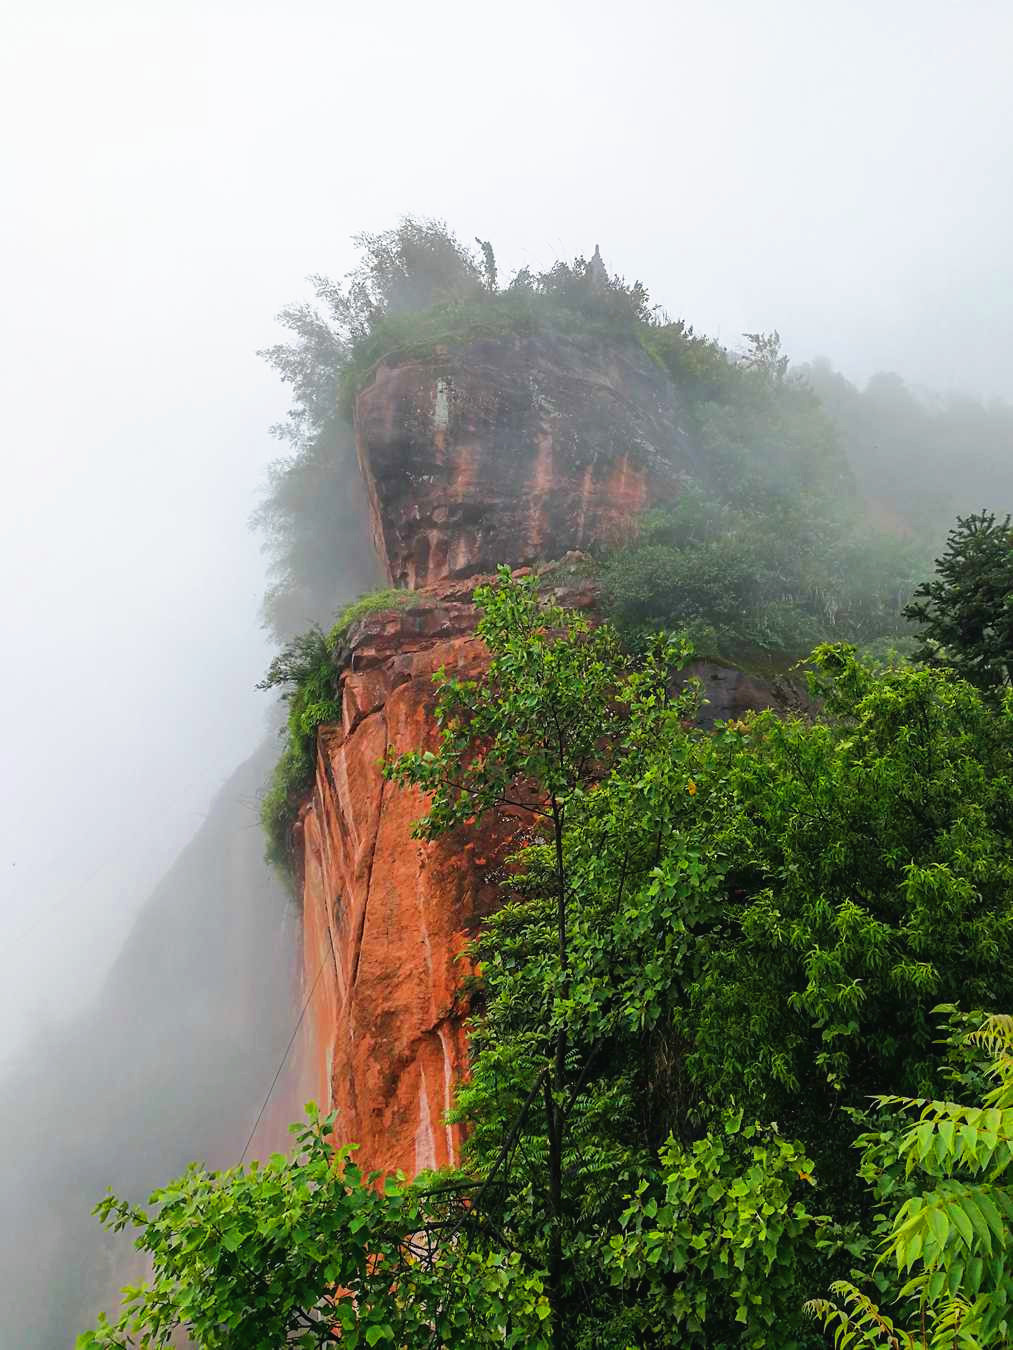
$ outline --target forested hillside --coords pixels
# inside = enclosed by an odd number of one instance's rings
[[[552,1350],[757,1347],[1007,1347],[1012,1337],[1013,1102],[1013,412],[966,398],[918,397],[891,375],[857,388],[822,364],[793,368],[775,331],[747,335],[729,351],[654,306],[644,285],[609,275],[599,253],[502,281],[490,242],[469,250],[439,223],[409,220],[391,232],[361,237],[362,265],[342,284],[315,278],[317,304],[284,312],[293,340],[266,353],[294,389],[289,456],[276,466],[261,513],[277,569],[264,611],[281,647],[265,681],[289,700],[285,746],[262,813],[273,859],[299,873],[294,830],[318,774],[318,729],[339,723],[356,622],[416,601],[405,590],[354,597],[337,589],[354,556],[363,589],[374,581],[350,415],[382,358],[407,361],[508,335],[557,332],[605,341],[662,371],[696,473],[680,468],[673,490],[625,531],[566,562],[597,598],[579,611],[559,603],[551,569],[502,566],[474,590],[482,672],[437,672],[433,739],[384,760],[385,791],[422,790],[414,839],[469,848],[492,819],[514,823],[514,847],[496,866],[498,907],[473,936],[467,987],[470,1070],[454,1087],[448,1118],[465,1128],[457,1167],[386,1179],[360,1171],[340,1120],[311,1110],[289,1157],[215,1173],[195,1167],[158,1194],[149,1214],[109,1197],[99,1209],[107,1225],[136,1227],[155,1278],[79,1342],[83,1347],[163,1344],[182,1327],[201,1346],[545,1347]],[[693,673],[700,660],[798,689],[797,703],[714,720]]]

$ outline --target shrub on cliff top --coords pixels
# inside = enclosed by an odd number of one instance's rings
[[[723,502],[692,486],[669,508],[644,515],[637,538],[605,559],[601,575],[605,610],[629,639],[661,627],[689,632],[700,655],[734,661],[775,658],[790,664],[823,640],[871,641],[904,633],[903,607],[923,569],[922,550],[910,541],[857,529],[850,521],[775,491],[736,503]]]
[[[479,295],[483,285],[476,262],[441,223],[407,218],[394,230],[356,237],[363,257],[342,284],[320,275],[309,277],[315,300],[285,307],[278,317],[289,338],[260,352],[292,390],[292,403],[286,418],[270,429],[290,450],[271,465],[264,496],[250,523],[264,534],[264,550],[270,556],[271,582],[261,607],[266,627],[283,643],[312,621],[323,623],[338,598],[376,583],[377,569],[365,526],[368,508],[358,469],[351,426],[339,408],[339,386],[347,383],[349,366],[362,360],[360,348],[380,321],[450,302],[463,304]]]
[[[412,592],[393,588],[387,588],[374,591],[360,597],[346,606],[340,614],[328,634],[327,641],[332,651],[336,650],[339,643],[349,632],[356,623],[372,614],[388,610],[402,609],[411,604],[423,604],[424,600]]]
[[[538,331],[616,334],[639,344],[681,391],[688,426],[706,453],[712,486],[730,498],[760,491],[770,474],[795,477],[809,489],[840,495],[848,476],[828,423],[804,385],[787,374],[776,335],[752,334],[741,357],[658,311],[643,283],[608,273],[599,255],[558,262],[541,273],[525,268],[501,285],[491,244],[479,240],[480,254],[462,244],[443,222],[407,217],[394,230],[356,236],[361,260],[342,282],[311,276],[316,301],[286,307],[278,317],[291,338],[261,352],[293,390],[292,410],[273,431],[295,449],[271,468],[268,489],[253,522],[265,532],[274,580],[263,605],[266,622],[281,639],[319,615],[345,584],[368,584],[368,546],[361,523],[366,508],[347,487],[358,475],[349,419],[356,395],[376,362],[393,353],[421,354],[434,348],[491,336]]]
[[[439,346],[453,346],[480,339],[527,332],[552,331],[565,333],[592,332],[639,335],[646,321],[636,319],[620,304],[596,306],[590,298],[582,309],[567,302],[567,297],[539,287],[536,278],[521,286],[514,285],[494,294],[486,293],[480,297],[439,303],[423,311],[382,315],[369,334],[354,345],[342,369],[339,382],[339,408],[350,417],[356,397],[368,373],[379,360],[395,353],[421,355]]]
[[[339,405],[348,414],[364,375],[381,356],[401,348],[464,340],[479,333],[512,331],[531,322],[555,321],[566,331],[587,324],[637,331],[657,322],[645,285],[608,274],[599,256],[557,262],[542,274],[523,268],[507,285],[500,288],[494,252],[488,241],[478,241],[480,254],[461,244],[444,222],[407,216],[393,230],[355,235],[361,261],[340,283],[318,274],[309,277],[318,303],[287,306],[278,319],[294,336],[294,342],[276,344],[261,353],[294,388],[295,402],[286,422],[277,428],[278,435],[307,446]]]

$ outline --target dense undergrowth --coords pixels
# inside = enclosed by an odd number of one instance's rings
[[[926,566],[923,547],[906,538],[879,533],[780,492],[752,501],[729,502],[690,488],[673,507],[647,513],[635,540],[603,560],[600,572],[605,610],[630,642],[662,628],[687,632],[700,656],[736,662],[786,666],[824,639],[837,638],[864,644],[886,641],[903,644],[907,625],[902,611]]]
[[[214,1175],[195,1168],[156,1196],[153,1216],[109,1198],[99,1209],[108,1223],[135,1225],[154,1265],[154,1284],[129,1293],[121,1319],[84,1336],[82,1346],[127,1346],[131,1335],[187,1328],[208,1350],[389,1344],[407,1350],[510,1346],[546,1350],[813,1350],[824,1347],[1002,1350],[1013,1332],[1010,1244],[1013,1162],[1013,690],[976,669],[977,685],[960,676],[952,649],[934,647],[929,662],[873,669],[847,643],[818,646],[808,664],[819,719],[764,712],[701,730],[694,719],[699,691],[678,678],[692,652],[686,639],[659,633],[633,653],[614,629],[542,600],[536,578],[514,580],[507,570],[475,596],[491,664],[480,680],[438,677],[439,748],[389,760],[387,777],[430,794],[415,835],[427,840],[472,827],[506,806],[528,812],[533,837],[507,867],[501,907],[477,938],[469,1079],[457,1087],[454,1117],[468,1125],[465,1155],[457,1171],[379,1185],[328,1144],[340,1121],[309,1118],[291,1158]],[[997,589],[967,594],[979,560],[959,528],[951,538],[960,567],[933,599],[924,634],[991,601],[983,647],[1005,604]],[[1009,521],[991,575],[1013,558]]]
[[[694,435],[714,469],[619,550],[593,560],[608,621],[597,625],[542,599],[536,580],[501,577],[476,595],[490,667],[476,682],[438,677],[439,748],[388,762],[388,778],[429,794],[421,839],[477,828],[503,808],[529,813],[529,841],[501,870],[501,905],[474,941],[468,1078],[457,1086],[451,1117],[467,1127],[460,1168],[414,1181],[361,1176],[344,1147],[340,1121],[311,1114],[290,1157],[215,1174],[196,1167],[155,1196],[152,1215],[108,1198],[99,1211],[112,1226],[135,1225],[154,1269],[151,1284],[129,1291],[121,1318],[84,1335],[82,1346],[166,1345],[181,1329],[209,1350],[376,1345],[422,1350],[524,1347],[534,1350],[900,1350],[1008,1350],[1013,1336],[1010,1230],[1013,1219],[1013,621],[1011,521],[986,512],[960,520],[928,583],[939,523],[937,480],[920,447],[974,426],[998,466],[1005,411],[911,404],[894,385],[857,392],[820,368],[796,378],[773,335],[752,334],[736,355],[655,312],[646,293],[583,258],[500,286],[490,245],[473,254],[436,224],[411,222],[363,241],[364,263],[342,286],[316,279],[326,317],[306,306],[285,316],[296,341],[269,354],[296,390],[291,457],[279,471],[267,511],[280,571],[267,616],[286,643],[264,682],[289,698],[286,749],[263,810],[273,856],[288,859],[292,821],[313,777],[318,726],[336,719],[343,638],[371,610],[415,602],[406,592],[369,593],[331,624],[336,576],[320,576],[308,538],[326,508],[311,490],[328,457],[352,471],[338,411],[381,355],[540,326],[616,334],[641,345],[680,387]],[[780,669],[803,656],[815,711],[804,717],[768,711],[700,729],[699,691],[684,673],[694,650],[720,660]],[[301,634],[285,624],[312,593],[328,622]],[[969,461],[963,491],[1004,484]],[[879,441],[893,445],[907,485],[876,460]]]

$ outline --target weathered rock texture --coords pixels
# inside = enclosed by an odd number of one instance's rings
[[[357,401],[355,419],[359,458],[369,491],[377,549],[394,584],[415,588],[492,569],[503,561],[516,566],[623,539],[644,507],[676,495],[685,476],[702,471],[683,426],[683,411],[673,383],[634,340],[530,333],[486,338],[412,359],[394,357],[379,361]]]
[[[306,974],[317,984],[313,1003],[321,1100],[340,1110],[338,1136],[362,1144],[366,1166],[412,1171],[446,1164],[454,1158],[457,1140],[441,1119],[463,1062],[458,991],[464,970],[455,963],[469,931],[492,900],[491,888],[483,883],[474,840],[448,838],[430,846],[411,840],[411,825],[424,809],[419,795],[384,785],[379,765],[388,750],[408,751],[432,740],[433,672],[441,664],[461,675],[479,670],[482,658],[469,605],[451,605],[386,613],[364,623],[354,637],[352,661],[342,681],[343,724],[323,729],[319,735],[317,780],[313,798],[301,817]]]
[[[369,490],[377,549],[393,582],[419,592],[418,605],[367,618],[350,636],[342,682],[342,723],[320,730],[315,788],[296,828],[304,901],[306,985],[311,988],[318,1101],[339,1110],[338,1138],[359,1142],[364,1166],[413,1172],[454,1160],[460,1138],[443,1120],[455,1082],[466,1069],[461,988],[468,967],[461,955],[478,923],[497,901],[493,871],[527,822],[508,814],[425,845],[411,839],[412,824],[425,810],[420,796],[383,783],[382,757],[433,744],[435,697],[431,676],[439,666],[463,676],[479,673],[485,660],[469,598],[478,575],[504,562],[515,568],[623,538],[643,509],[677,495],[686,475],[705,477],[681,425],[678,396],[665,376],[634,342],[529,334],[482,339],[423,357],[381,360],[358,399],[355,416],[360,464]],[[719,671],[707,692],[738,709],[758,702],[757,691]],[[594,593],[570,582],[563,603],[591,605]]]
[[[383,783],[379,765],[385,755],[434,745],[434,671],[441,667],[463,678],[481,672],[486,650],[474,636],[475,610],[467,600],[474,581],[439,596],[421,596],[416,607],[377,614],[360,623],[350,637],[351,657],[342,679],[342,722],[319,732],[317,785],[296,829],[302,859],[306,976],[312,987],[319,1100],[339,1110],[338,1136],[361,1143],[366,1166],[411,1173],[455,1160],[459,1133],[442,1120],[466,1061],[462,1027],[465,1005],[459,990],[469,966],[462,952],[480,920],[497,902],[491,872],[528,822],[510,812],[427,844],[411,839],[411,828],[426,804],[418,793]],[[568,604],[587,604],[592,592],[571,589],[561,596]]]

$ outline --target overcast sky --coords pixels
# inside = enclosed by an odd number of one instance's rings
[[[254,351],[278,337],[271,318],[315,269],[341,275],[352,263],[351,233],[390,226],[404,211],[445,217],[463,238],[492,238],[503,272],[601,246],[609,268],[644,279],[667,311],[732,344],[743,330],[779,328],[794,358],[825,354],[856,379],[889,367],[920,383],[1012,396],[1013,7],[1005,0],[732,0],[529,4],[189,0],[6,0],[0,35],[2,162],[0,361],[3,427],[0,702],[6,722],[0,790],[0,1056],[17,1041],[27,1019],[71,1013],[105,968],[139,899],[201,818],[212,792],[260,736],[265,706],[253,689],[269,655],[256,618],[263,563],[246,523],[275,447],[265,428],[285,411],[285,392]]]

